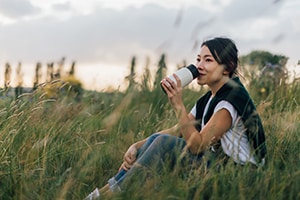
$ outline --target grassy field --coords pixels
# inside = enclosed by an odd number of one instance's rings
[[[73,101],[70,97],[60,97],[56,100],[46,99],[37,93],[25,94],[18,99],[0,98],[0,199],[82,199],[96,187],[104,185],[109,178],[116,173],[124,153],[130,144],[157,131],[174,125],[176,121],[174,114],[169,105],[166,97],[159,87],[153,90],[144,89],[122,92],[116,91],[107,93],[84,91],[80,102]],[[231,163],[217,172],[213,170],[206,173],[201,166],[196,170],[192,172],[173,171],[153,178],[153,182],[140,186],[132,187],[128,192],[115,195],[112,199],[271,199],[293,200],[300,199],[300,104],[300,83],[295,81],[293,83],[278,86],[274,91],[263,97],[258,94],[256,85],[250,85],[249,90],[261,115],[266,133],[268,152],[267,164],[264,168],[256,170],[246,167],[235,166]],[[206,89],[202,88],[197,91],[184,89],[184,100],[188,109],[192,107],[194,103]],[[153,184],[157,185],[153,191]]]

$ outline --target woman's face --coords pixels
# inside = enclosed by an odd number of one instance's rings
[[[228,77],[228,73],[227,73],[222,65],[218,64],[218,63],[214,58],[207,46],[206,47],[205,45],[201,47],[200,52],[197,56],[197,60],[196,65],[200,74],[197,79],[197,83],[201,85],[208,84],[206,85],[211,86],[218,83],[226,76]]]

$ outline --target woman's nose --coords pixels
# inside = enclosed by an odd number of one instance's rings
[[[201,62],[198,62],[196,65],[196,66],[198,70],[202,70],[203,68],[203,64],[202,66]]]

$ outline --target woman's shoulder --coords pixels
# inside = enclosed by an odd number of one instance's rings
[[[230,114],[233,122],[235,122],[238,117],[238,113],[236,109],[230,102],[225,100],[221,100],[216,106],[214,110],[214,113],[222,109],[226,109]]]

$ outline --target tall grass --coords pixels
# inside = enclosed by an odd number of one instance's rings
[[[54,100],[42,98],[38,93],[26,94],[15,100],[7,98],[0,99],[0,199],[82,199],[96,187],[104,185],[109,178],[116,173],[124,153],[130,144],[157,131],[171,126],[176,123],[174,113],[170,108],[165,95],[159,88],[152,90],[128,90],[124,93],[117,91],[110,93],[105,93],[85,91],[81,102],[76,102],[66,97]],[[275,103],[273,94],[262,100],[256,93],[252,94],[262,118],[266,133],[268,152],[267,165],[263,168],[255,170],[250,167],[240,167],[230,163],[225,167],[216,171],[212,169],[208,172],[201,166],[193,171],[175,170],[153,178],[152,182],[131,187],[128,192],[115,195],[112,199],[285,199],[300,199],[300,152],[299,148],[300,136],[300,93],[299,82],[295,82],[277,90]],[[189,110],[205,90],[195,91],[184,89],[184,100]]]

